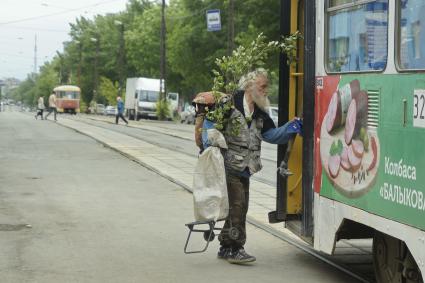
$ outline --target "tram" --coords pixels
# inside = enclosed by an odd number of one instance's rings
[[[307,241],[317,250],[330,254],[334,252],[336,242],[342,239],[355,239],[372,238],[375,275],[378,282],[422,282],[425,271],[425,173],[425,156],[422,146],[425,141],[425,5],[424,0],[281,0],[281,35],[288,35],[298,30],[304,35],[298,44],[298,62],[287,67],[284,54],[280,60],[279,97],[279,123],[282,124],[298,115],[304,118],[303,137],[297,137],[292,148],[288,165],[294,175],[286,179],[278,175],[276,210],[269,214],[269,222],[274,223],[284,221],[286,226]],[[278,165],[286,153],[286,146],[278,146]]]
[[[57,100],[56,104],[58,112],[65,113],[70,113],[75,114],[80,111],[80,95],[81,91],[79,87],[71,85],[62,85],[54,88],[53,92],[55,93]]]

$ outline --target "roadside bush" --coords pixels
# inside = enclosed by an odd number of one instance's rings
[[[164,120],[170,117],[170,113],[169,102],[166,100],[164,99],[160,99],[156,104],[156,113],[159,121],[160,120]]]
[[[86,113],[88,112],[88,108],[85,102],[81,99],[80,102],[80,113]]]

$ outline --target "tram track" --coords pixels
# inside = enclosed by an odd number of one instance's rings
[[[130,126],[130,127],[139,129],[141,130],[154,132],[160,134],[166,135],[183,140],[193,142],[193,138],[192,137],[188,138],[170,132],[168,131],[172,130],[176,130],[171,128],[173,127],[167,127],[158,123],[158,124],[155,125],[155,127],[163,129],[163,130],[150,129],[141,127],[139,126]],[[93,121],[106,123],[113,124],[113,122],[102,120],[104,119],[98,119],[91,117],[88,116],[83,118],[86,119]],[[264,156],[260,158],[264,161],[275,163],[277,162],[276,159],[272,159]],[[187,134],[193,134],[193,130],[191,131],[187,131],[189,130],[179,128],[178,130]]]
[[[113,124],[113,123],[96,119],[88,118],[83,119],[78,119],[79,122],[81,122],[104,129],[108,130],[115,131],[125,134],[129,136],[152,144],[157,146],[164,147],[171,150],[193,157],[197,157],[197,154],[191,154],[186,151],[181,149],[177,147],[172,147],[147,139],[145,139],[139,135],[134,134],[127,131],[119,131],[119,129],[112,129],[106,126],[100,125],[96,123],[106,123]],[[149,131],[154,132],[161,135],[166,135],[187,141],[189,139],[176,135],[172,135],[162,131],[158,131],[136,127],[130,127],[128,128],[138,129],[144,131]],[[257,176],[253,176],[252,179],[258,182],[266,184],[270,186],[275,187],[276,183],[265,178]],[[266,158],[262,158],[263,161],[274,163],[271,165],[275,167],[275,161]],[[91,121],[86,121],[86,119],[89,120]],[[166,129],[165,127],[162,128]]]
[[[342,264],[333,259],[332,256],[327,255],[315,250],[306,242],[272,228],[260,222],[249,216],[247,216],[247,221],[252,225],[280,239],[325,263],[331,266],[357,280],[360,282],[369,283],[373,283],[373,281],[355,271],[345,264]],[[106,126],[97,124],[100,123],[107,123],[107,122],[94,119],[89,119],[90,121],[83,119],[78,119],[79,122],[107,130],[118,132],[154,145],[163,147],[164,145],[159,143],[155,143],[149,140],[141,138],[139,135],[132,134],[127,131],[120,131],[116,129],[112,129]],[[273,186],[276,185],[263,178],[252,177],[257,181]],[[179,152],[189,156],[196,157],[196,154],[190,154],[180,149],[166,147],[167,149],[176,150]],[[185,189],[191,192],[191,188],[187,188],[184,184],[178,182],[178,185],[185,187]],[[157,134],[167,135],[166,133],[157,131]],[[139,130],[150,131],[147,129],[141,129]],[[175,181],[168,179],[173,182]]]

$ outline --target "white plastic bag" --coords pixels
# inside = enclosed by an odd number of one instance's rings
[[[227,189],[223,156],[220,151],[220,148],[228,149],[223,135],[216,129],[207,130],[208,136],[208,140],[211,145],[201,154],[196,165],[193,180],[193,191],[194,209],[195,221],[206,221],[222,219],[227,217],[229,209]]]

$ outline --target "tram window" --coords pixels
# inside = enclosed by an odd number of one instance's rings
[[[425,20],[423,15],[425,14],[425,2],[422,0],[402,0],[400,6],[401,7],[399,20],[399,57],[398,59],[400,68],[405,69],[425,69]]]
[[[357,0],[330,0],[328,10],[327,58],[327,70],[330,72],[342,72],[373,71],[382,70],[386,67],[387,59],[388,21],[388,0],[362,1],[362,4],[356,4]]]
[[[68,91],[59,91],[58,93],[57,91],[57,96],[60,98],[74,99],[78,99],[79,94],[78,92]]]

